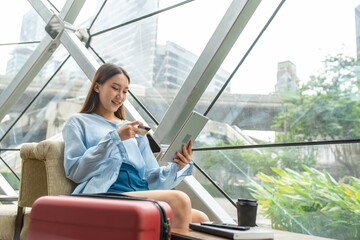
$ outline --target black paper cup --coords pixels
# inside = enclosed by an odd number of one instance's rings
[[[256,226],[256,224],[257,208],[258,204],[256,199],[245,199],[239,198],[237,202],[236,203],[237,207],[237,211],[238,225],[241,226],[248,226],[252,227]]]

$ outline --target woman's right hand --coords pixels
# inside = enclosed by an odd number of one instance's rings
[[[144,124],[139,121],[135,121],[125,124],[118,129],[117,131],[119,136],[122,141],[135,137],[135,135],[139,133],[139,129],[137,127],[138,125],[142,125]]]

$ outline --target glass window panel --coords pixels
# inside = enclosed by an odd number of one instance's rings
[[[1,122],[0,125],[0,132],[1,142],[3,141],[4,135],[15,122],[18,121],[19,117],[28,106],[33,100],[37,94],[44,86],[49,80],[65,58],[64,49],[61,45],[54,53],[52,57],[52,61],[48,61],[37,75],[32,81],[22,95],[17,101],[9,110],[7,114]],[[18,144],[17,142],[18,136],[12,141],[8,142],[6,145]],[[24,120],[27,118],[23,118],[23,125],[27,121],[30,121],[30,117],[28,120]],[[11,131],[17,131],[16,129]],[[15,132],[12,133],[15,134]]]
[[[243,149],[230,149],[199,151],[194,151],[194,161],[222,190],[236,202],[237,198],[257,198],[259,202],[257,225],[265,226],[283,230],[339,239],[355,239],[359,227],[358,204],[357,196],[360,189],[360,142],[351,144],[341,144],[302,146],[296,146]],[[224,208],[229,210],[229,214],[236,219],[236,210],[225,201],[225,197],[220,194],[200,172],[195,172],[195,176],[209,192],[213,194],[220,204],[224,203]]]
[[[67,1],[61,0],[49,0],[45,1],[42,1],[46,6],[49,10],[50,9],[53,13],[57,14],[61,11],[66,2]]]
[[[0,74],[12,77],[16,75],[16,74],[30,56],[44,36],[45,36],[45,32],[43,31],[45,24],[43,21],[26,1],[20,2],[12,2],[1,7],[0,12],[0,27],[3,33],[0,36],[0,52],[1,56],[0,63]]]
[[[190,53],[199,56],[203,50],[232,1],[215,1],[198,0],[189,3],[172,10],[159,14],[158,33],[158,44],[165,44],[169,41],[176,44]]]
[[[0,44],[7,43],[13,43],[18,42],[22,26],[24,14],[28,12],[31,8],[31,5],[26,1],[10,1],[2,5],[0,9],[0,28],[2,32],[0,36]]]
[[[3,147],[13,147],[25,142],[36,142],[53,137],[61,132],[63,124],[71,114],[78,112],[87,92],[90,82],[72,59],[67,61],[65,65],[61,68],[27,110],[23,113],[24,110],[34,98],[36,93],[41,90],[48,78],[38,76],[15,106],[20,109],[16,111],[13,107],[13,112],[10,112],[12,117],[9,121],[13,122],[17,121],[16,123],[5,136],[2,137],[1,143]],[[59,62],[53,61],[49,62],[48,66],[57,67],[52,69],[52,74],[63,59],[59,59]],[[5,121],[0,125],[10,127]],[[19,114],[22,114],[18,121]]]
[[[8,149],[3,148],[1,144],[0,145],[0,173],[5,179],[8,183],[15,191],[19,191],[19,180],[17,177],[21,178],[21,161],[20,154],[19,150],[12,149],[11,151]],[[17,176],[14,175],[15,172]],[[11,170],[9,168],[10,166]]]
[[[256,43],[256,37],[261,36],[260,40],[263,39],[266,34],[271,31],[274,24],[271,18],[276,12],[277,7],[281,7],[280,8],[279,12],[284,11],[284,6],[279,4],[285,1],[274,0],[276,1],[261,1],[261,2],[249,20],[246,26],[240,35],[229,53],[226,57],[222,66],[223,69],[230,72],[233,72],[237,65],[241,65],[241,70],[248,61],[247,59],[251,58],[253,52],[258,48],[259,43]],[[242,89],[256,84],[250,85],[244,78],[242,82],[236,85],[232,84],[231,92],[239,93],[237,92],[246,93],[250,92]],[[259,67],[263,68],[268,66],[263,66],[262,64],[258,64],[256,69],[252,64],[251,71],[252,74],[248,73],[252,79],[250,80],[256,79],[259,81],[256,74],[260,74]],[[263,52],[259,52],[254,61],[263,61],[262,58],[268,56],[267,52],[271,49],[263,49],[262,48]],[[262,91],[263,87],[257,87],[256,90],[250,93],[257,93],[256,91]],[[260,32],[269,24],[264,33]],[[275,19],[278,17],[279,13],[275,15]],[[247,55],[249,51],[251,54]],[[266,44],[270,44],[267,41]],[[262,56],[259,58],[258,56]],[[256,44],[253,46],[251,45]],[[239,80],[235,81],[238,82]]]
[[[359,69],[356,59],[356,35],[360,30],[356,28],[355,8],[359,5],[360,1],[352,1],[345,4],[341,1],[334,1],[329,5],[329,10],[319,18],[319,13],[327,2],[319,1],[308,10],[308,1],[299,2],[293,1],[284,3],[278,13],[252,50],[249,38],[253,41],[276,9],[278,2],[263,1],[246,28],[227,57],[221,68],[235,70],[236,63],[240,66],[231,80],[230,92],[224,92],[213,106],[208,115],[211,119],[232,126],[234,133],[239,132],[255,140],[254,144],[264,143],[313,141],[320,140],[352,139],[360,137],[359,108]],[[333,15],[347,16],[335,22]],[[300,17],[306,11],[307,18]],[[251,50],[248,56],[244,55],[247,50]]]
[[[32,54],[38,45],[38,41],[33,43],[25,44],[5,45],[0,45],[0,52],[1,56],[0,65],[0,74],[2,79],[0,85],[4,85],[7,86],[12,80],[20,70]],[[2,92],[5,88],[1,87],[0,92]]]
[[[149,126],[155,131],[159,122],[159,117],[161,116],[160,114],[152,115],[151,113],[165,113],[167,109],[163,106],[168,106],[164,103],[162,104],[158,104],[159,100],[157,95],[154,99],[149,95],[149,91],[147,91],[147,95],[145,96],[138,91],[143,91],[141,92],[145,93],[144,89],[139,90],[135,87],[130,85],[131,91],[135,96],[138,100],[136,100],[129,94],[128,93],[127,99],[134,107],[144,119],[145,123]],[[139,99],[144,100],[146,97],[146,101],[149,101],[146,105],[145,107],[141,102],[141,100],[139,104]],[[147,113],[149,112],[151,116]]]
[[[104,1],[102,0],[99,0],[95,1],[85,1],[85,2],[79,14],[74,23],[74,27],[75,26],[78,28],[84,28],[88,29],[88,28],[92,27],[93,22],[96,15],[99,12],[102,5]]]
[[[208,125],[210,125],[209,130],[206,134],[212,139],[207,142],[211,142],[216,145],[217,144],[216,137],[219,137],[229,144],[229,141],[236,140],[236,136],[241,129],[253,130],[257,130],[269,127],[269,123],[264,121],[259,121],[266,116],[266,120],[275,113],[272,111],[279,112],[277,104],[281,102],[276,98],[273,100],[273,98],[265,95],[259,97],[255,94],[236,94],[237,87],[231,83],[237,80],[232,75],[238,65],[242,66],[243,59],[246,59],[246,52],[250,49],[255,39],[278,5],[280,1],[262,1],[242,32],[212,80],[199,102],[196,106],[195,110],[206,114],[211,120]],[[262,106],[269,101],[275,101],[275,109]],[[249,111],[248,104],[252,107],[259,105],[259,113],[254,111]],[[255,117],[248,114],[257,114]],[[258,98],[261,98],[260,103]]]
[[[184,4],[182,3],[188,4],[185,2],[189,2],[188,1],[180,0],[160,0],[158,1],[159,3],[159,8],[162,9],[174,6],[175,5]]]
[[[149,18],[123,27],[94,37],[91,41],[91,45],[100,56],[107,62],[112,62],[121,65],[126,69],[130,76],[131,84],[139,84],[148,88],[152,83],[153,69],[155,50],[155,38],[156,34],[155,30],[156,26],[153,18]]]
[[[187,4],[186,1],[176,0],[170,0],[172,1],[164,0],[147,0],[133,1],[131,2],[123,0],[107,0],[103,8],[98,16],[91,29],[93,33],[95,33],[124,23],[147,15],[166,8],[171,8],[177,5],[181,5],[183,3]],[[97,1],[97,9],[100,10],[100,6],[103,5],[104,1]],[[109,15],[116,16],[112,18],[109,18]]]
[[[195,1],[178,7],[148,18],[121,27],[111,31],[94,36],[91,41],[91,46],[97,54],[101,56],[105,62],[114,62],[122,66],[129,72],[131,79],[131,84],[130,89],[134,89],[135,96],[138,91],[143,92],[138,98],[144,105],[159,121],[163,116],[197,60],[229,5],[229,1],[223,2],[211,3],[212,8],[207,1]],[[141,16],[144,12],[148,11],[147,4],[142,7],[137,6],[135,11],[132,9],[132,15],[137,16]],[[110,1],[111,7],[104,8],[104,13],[108,10],[120,12],[115,9],[121,6],[120,2],[116,5]],[[102,29],[115,26],[115,23],[107,23],[99,20],[99,24],[102,24]],[[220,71],[219,77],[222,82],[226,79],[227,75]],[[123,19],[124,22],[131,16],[123,15],[119,15],[119,19]],[[219,82],[215,82],[211,89],[219,89]],[[162,106],[153,106],[154,100],[156,104]],[[207,21],[211,18],[212,24]],[[111,13],[107,11],[107,16]],[[145,4],[141,2],[137,4]],[[200,13],[203,17],[199,17]]]
[[[300,84],[308,81],[310,76],[316,74],[323,69],[323,62],[328,54],[335,55],[339,53],[343,53],[355,57],[356,55],[356,44],[355,9],[360,1],[350,1],[345,4],[341,0],[333,1],[327,5],[328,11],[322,13],[320,18],[319,13],[327,2],[325,1],[318,1],[309,8],[310,1],[303,1],[299,2],[293,1],[284,3],[281,8],[248,57],[240,69],[238,74],[232,82],[232,91],[238,93],[269,94],[275,92],[284,74],[280,72],[281,68],[280,63],[288,61],[294,64],[293,69],[288,69],[287,73],[293,82],[298,80]],[[257,32],[251,36],[251,43],[264,25],[277,6],[274,1],[270,10],[263,14],[264,16],[256,25]],[[253,17],[257,17],[257,13],[264,13],[260,7]],[[269,5],[268,1],[263,1],[260,6]],[[334,20],[334,15],[343,16],[338,20]],[[241,43],[242,38],[238,38],[238,43]],[[261,88],[257,86],[261,82]],[[249,45],[245,45],[247,50]],[[304,13],[307,13],[304,19]]]
[[[130,2],[123,0],[117,1],[119,0],[108,0],[101,11],[93,25],[90,32],[95,33],[122,24],[129,21],[143,16],[158,10],[158,1],[150,0],[152,1],[134,1]],[[117,17],[109,18],[110,15]]]

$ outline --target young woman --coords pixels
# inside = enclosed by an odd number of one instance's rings
[[[63,128],[63,136],[65,144],[65,151],[64,166],[67,177],[78,184],[73,193],[84,193],[117,192],[139,197],[144,197],[155,200],[167,202],[171,206],[173,213],[172,228],[188,228],[190,222],[201,222],[209,220],[206,214],[192,208],[190,199],[185,193],[175,190],[170,190],[183,180],[185,176],[191,175],[193,166],[192,159],[192,142],[182,148],[182,153],[178,152],[174,162],[166,166],[160,167],[151,150],[147,137],[141,135],[138,125],[144,125],[139,121],[126,121],[124,104],[130,84],[130,78],[124,69],[113,64],[105,63],[96,72],[84,103],[79,113],[70,117]],[[187,169],[179,173],[186,165]]]

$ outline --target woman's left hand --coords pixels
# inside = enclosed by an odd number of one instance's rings
[[[190,140],[188,145],[187,148],[184,144],[182,147],[182,151],[181,153],[179,152],[176,153],[176,157],[172,160],[177,163],[178,163],[179,167],[179,171],[180,170],[184,167],[190,162],[192,161],[192,141]]]

